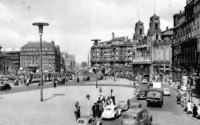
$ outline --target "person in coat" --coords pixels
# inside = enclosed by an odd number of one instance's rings
[[[95,102],[93,106],[92,106],[93,118],[96,118],[96,104]]]
[[[196,104],[194,104],[193,109],[193,116],[196,117],[198,113],[197,112],[198,109],[197,108]]]

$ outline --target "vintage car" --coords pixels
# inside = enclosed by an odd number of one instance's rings
[[[139,92],[137,93],[137,97],[138,101],[140,99],[146,99],[146,96],[148,91],[143,89],[139,90]]]
[[[171,93],[170,92],[169,88],[163,88],[164,95],[169,96],[170,96]]]
[[[118,103],[119,109],[123,110],[121,111],[128,110],[129,106],[127,101],[119,101]]]
[[[128,111],[122,113],[121,124],[122,125],[150,125],[152,121],[153,118],[152,117],[150,114],[150,112],[149,112],[144,108],[137,108],[133,109],[129,109]]]
[[[7,84],[4,84],[0,86],[0,90],[11,90],[12,86],[11,88],[10,84],[6,83]]]
[[[109,105],[105,107],[103,112],[102,115],[102,119],[114,119],[119,116],[121,115],[121,109],[119,109],[117,105]]]
[[[142,82],[143,84],[147,84],[149,82],[150,76],[151,75],[144,75],[142,78]]]
[[[142,108],[142,105],[143,104],[134,102],[130,104],[130,108],[128,109],[141,108]]]
[[[158,105],[161,107],[162,107],[163,103],[163,99],[164,101],[163,97],[164,93],[163,94],[163,89],[161,88],[152,88],[148,90],[146,101],[147,103],[147,107],[151,105],[152,103],[153,106]]]
[[[102,122],[101,121],[96,119],[91,116],[82,116],[77,120],[77,124],[75,125],[102,125]]]

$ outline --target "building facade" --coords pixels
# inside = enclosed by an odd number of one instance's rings
[[[74,72],[75,70],[75,66],[76,68],[75,63],[76,63],[75,59],[75,55],[70,54],[62,52],[61,55],[61,56],[64,60],[64,64],[66,71],[70,71]]]
[[[199,77],[200,67],[200,53],[200,27],[199,29],[200,18],[199,13],[200,15],[200,0],[186,0],[186,7],[185,5],[184,11],[180,11],[179,13],[174,14],[173,19],[174,17],[174,29],[173,27],[174,35],[174,40],[172,46],[173,57],[172,59],[173,79],[176,80],[181,80],[182,76],[186,75],[190,77],[195,81],[196,77]],[[196,87],[200,88],[199,82],[197,85],[196,83]]]
[[[134,76],[138,76],[138,75],[142,76],[147,75],[156,75],[163,76],[168,75],[170,74],[171,66],[171,43],[170,41],[172,40],[173,32],[172,30],[167,28],[167,30],[163,32],[161,31],[160,26],[160,17],[155,14],[151,17],[150,16],[149,28],[147,34],[148,35],[144,35],[144,26],[143,22],[139,21],[135,24],[135,33],[133,37],[133,60],[132,64]]]
[[[0,74],[8,75],[12,73],[13,73],[13,66],[11,62],[12,62],[10,57],[3,52],[1,52],[0,57]]]
[[[39,72],[40,70],[40,42],[28,42],[27,44],[22,47],[21,46],[20,61],[20,68],[21,66],[24,70],[32,72]],[[42,44],[42,61],[43,63],[42,68],[44,72],[60,72],[60,50],[58,45],[57,47],[54,43],[54,41],[50,42],[43,41]]]
[[[130,64],[132,61],[132,52],[133,50],[132,41],[126,37],[115,37],[113,32],[112,36],[113,36],[111,40],[110,41],[100,42],[99,42],[97,46],[93,45],[91,48],[91,58],[90,63],[91,61],[91,67],[95,68],[98,67],[98,68],[103,74],[105,73],[110,75],[114,75],[114,70],[116,75],[116,76],[123,77],[131,73],[132,73],[131,65]]]
[[[17,74],[20,67],[20,49],[14,49],[8,48],[6,49],[2,49],[2,52],[6,54],[5,55],[7,59],[10,58],[9,60],[11,61],[10,63],[11,69],[10,67],[10,72],[15,73],[13,74]]]

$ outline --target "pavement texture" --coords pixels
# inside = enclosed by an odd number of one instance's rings
[[[198,105],[200,102],[200,90],[195,89],[195,86],[192,86],[191,88],[192,96],[192,100],[191,97],[187,91],[186,97],[183,98],[183,100],[186,99],[188,100],[190,97],[190,101],[191,99],[194,105],[195,103],[198,107]],[[192,116],[194,115],[190,114],[187,114],[184,110],[184,106],[182,106],[183,108],[183,113],[187,116],[193,120],[194,120],[200,123],[200,119],[198,119]],[[170,84],[166,82],[163,84],[167,84],[174,88],[176,91],[182,93],[180,94],[185,94],[186,91],[178,90],[177,91],[176,86],[174,82],[171,84]]]
[[[61,87],[44,89],[43,97],[44,101],[42,103],[40,100],[40,90],[36,90],[9,94],[1,95],[0,98],[1,104],[0,102],[1,111],[0,116],[1,120],[0,121],[0,125],[18,125],[16,124],[25,125],[37,125],[35,124],[42,125],[75,125],[75,117],[74,113],[75,109],[75,102],[79,101],[81,108],[81,115],[87,115],[91,114],[91,110],[92,104],[97,101],[100,95],[107,97],[111,95],[110,90],[113,89],[112,95],[115,96],[116,102],[120,100],[125,100],[125,101],[134,97],[134,89],[131,87],[123,87],[123,90],[121,87],[109,86],[101,86],[102,90],[102,93],[99,92],[99,89],[94,86],[87,85],[85,86],[65,86]],[[131,85],[130,81],[125,79],[118,79],[114,84],[127,85]],[[113,84],[113,79],[104,80],[98,81],[100,85],[108,83],[109,84]],[[90,99],[85,98],[88,93],[90,95]],[[95,82],[91,82],[90,84],[95,84]]]

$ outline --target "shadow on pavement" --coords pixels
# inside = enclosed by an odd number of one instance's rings
[[[53,98],[57,96],[58,95],[53,95],[53,96],[43,100],[44,101],[46,101]]]
[[[66,94],[53,94],[51,95],[58,96],[64,96]]]

